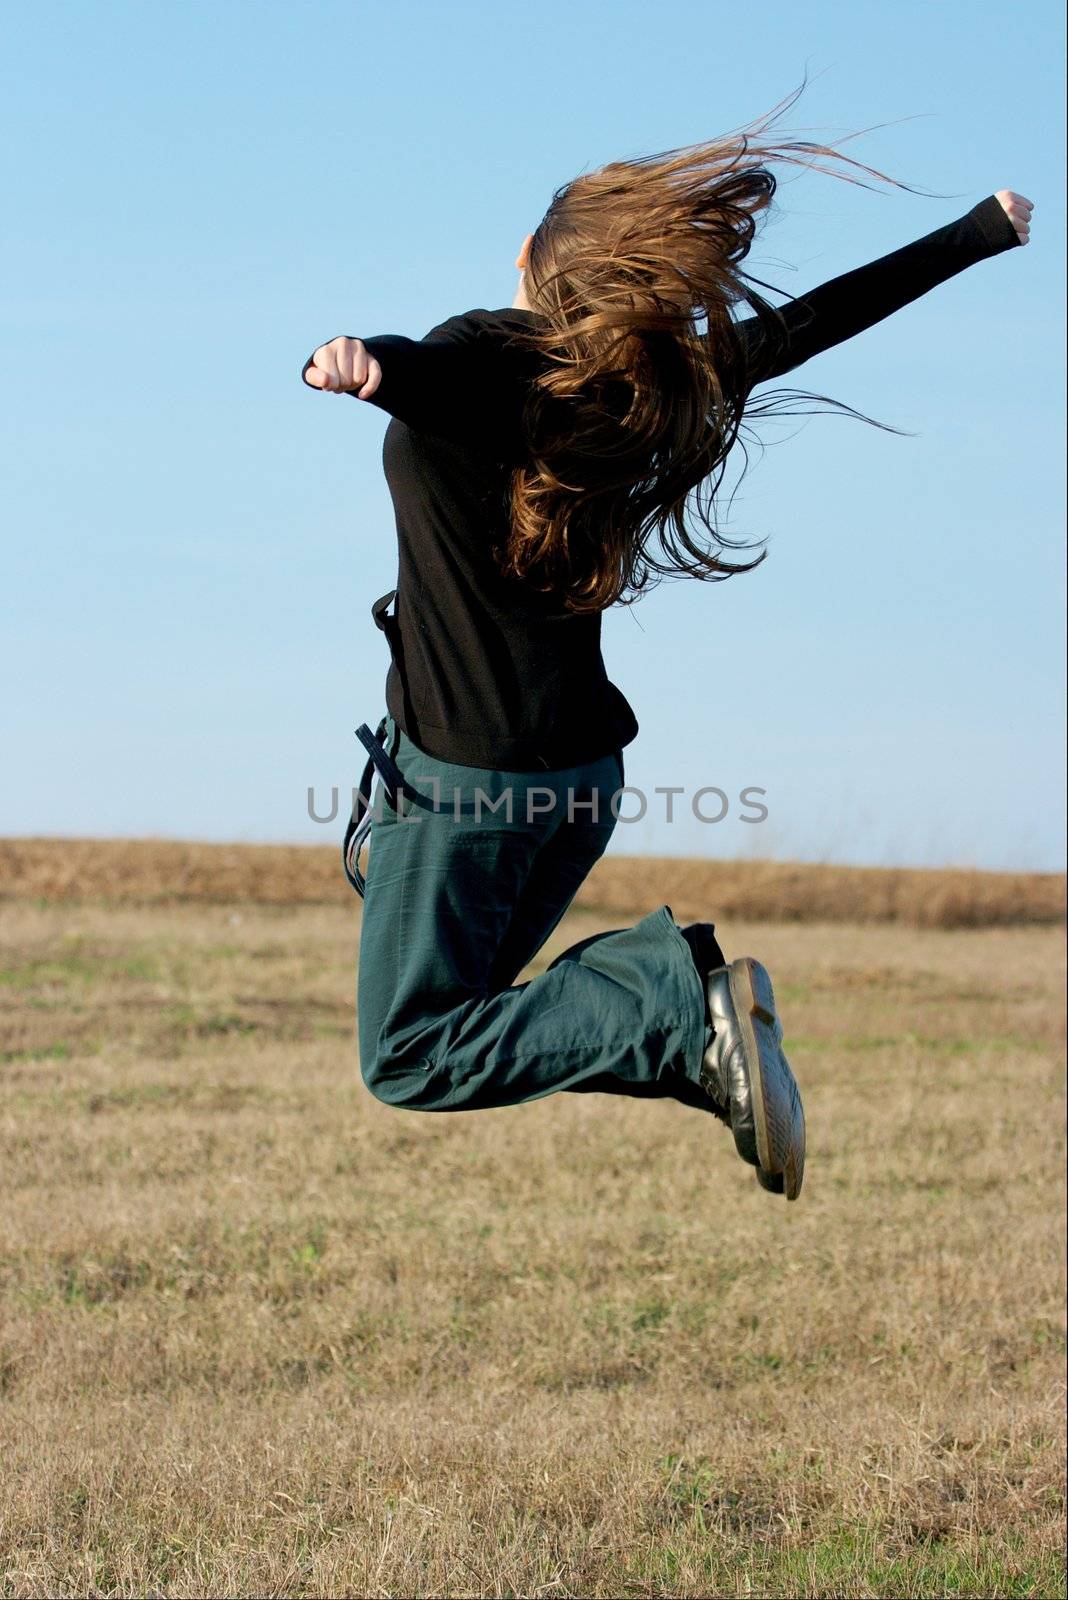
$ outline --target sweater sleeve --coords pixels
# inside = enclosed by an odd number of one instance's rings
[[[821,352],[860,333],[969,266],[1021,243],[1014,227],[995,195],[990,195],[957,220],[877,260],[838,277],[774,309],[774,318],[752,316],[739,321],[737,327],[744,341],[750,386],[782,375]]]
[[[365,403],[370,403],[415,430],[458,443],[498,446],[518,426],[522,405],[522,372],[499,337],[494,338],[473,313],[463,313],[444,321],[419,340],[393,333],[362,337],[366,350],[379,361],[382,376],[378,387]],[[310,356],[301,373],[305,383]]]

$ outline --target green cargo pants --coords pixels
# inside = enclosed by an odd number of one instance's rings
[[[559,955],[545,972],[520,985],[515,979],[556,926],[614,830],[613,800],[624,783],[621,753],[569,770],[511,773],[450,764],[424,754],[388,719],[386,741],[405,779],[407,793],[395,810],[378,787],[370,836],[358,973],[358,1032],[362,1077],[373,1095],[391,1105],[425,1111],[454,1111],[515,1104],[565,1089],[672,1098],[711,1111],[698,1077],[706,1036],[702,984],[688,946],[666,905],[632,927],[587,938]]]

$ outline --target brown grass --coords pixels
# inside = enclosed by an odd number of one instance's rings
[[[1059,923],[1066,917],[1065,874],[943,869],[862,868],[777,862],[609,856],[598,863],[578,897],[578,907],[636,917],[667,902],[680,920],[707,920],[711,916],[743,916],[765,922],[825,922],[886,923],[920,927],[993,927]],[[162,840],[16,839],[0,839],[0,898],[149,905],[182,902],[349,906],[353,895],[341,872],[339,848],[205,843]]]
[[[367,1096],[356,1072],[351,1005],[359,912],[348,904],[131,906],[10,901],[0,908],[5,952],[0,1039],[0,1590],[13,1595],[1051,1595],[1063,1593],[1063,952],[1058,930],[759,925],[718,915],[727,948],[761,954],[774,971],[810,1122],[810,1167],[796,1206],[762,1194],[717,1122],[678,1105],[566,1094],[512,1109],[438,1117],[392,1111]],[[542,958],[615,919],[573,910]]]

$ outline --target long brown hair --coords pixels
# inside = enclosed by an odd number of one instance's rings
[[[682,574],[715,581],[757,566],[767,551],[746,562],[725,559],[725,548],[752,548],[718,530],[712,513],[728,453],[738,438],[752,382],[731,308],[747,305],[773,339],[777,312],[742,267],[777,188],[773,164],[808,168],[870,187],[865,178],[912,189],[826,144],[771,136],[772,126],[801,94],[805,83],[757,121],[720,139],[604,166],[558,187],[532,238],[525,277],[528,300],[539,318],[513,339],[547,357],[525,404],[526,457],[509,478],[509,537],[496,554],[505,572],[562,597],[568,610],[589,611],[632,600],[662,576]],[[841,402],[793,389],[791,412],[799,395],[872,422]],[[781,410],[767,394],[748,414]]]

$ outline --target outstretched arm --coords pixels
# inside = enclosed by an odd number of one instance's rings
[[[976,262],[1027,242],[1032,203],[1007,189],[986,197],[961,218],[873,262],[831,280],[775,309],[774,322],[754,316],[740,320],[737,327],[744,339],[751,386],[782,375],[817,354],[856,335]]]
[[[468,313],[448,319],[419,340],[393,333],[361,339],[342,336],[316,349],[305,364],[301,376],[308,386],[332,393],[346,393],[370,402],[415,430],[455,441],[499,444],[519,424],[522,396],[522,357]]]

